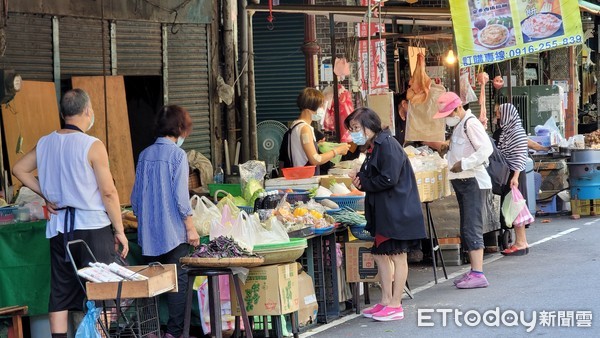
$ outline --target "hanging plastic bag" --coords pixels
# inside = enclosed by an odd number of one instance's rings
[[[195,228],[200,236],[205,236],[209,234],[210,230],[211,222],[214,220],[220,220],[221,216],[221,212],[219,210],[209,199],[204,196],[200,197],[195,194],[190,200],[193,210],[192,220]]]
[[[101,338],[100,332],[98,331],[97,324],[98,319],[100,315],[101,309],[96,307],[94,301],[87,301],[86,304],[88,310],[82,321],[79,326],[76,332],[75,338]]]
[[[517,187],[512,187],[510,192],[506,194],[504,201],[502,205],[502,213],[505,219],[505,223],[508,227],[512,227],[513,223],[521,211],[526,205],[526,201],[523,197]]]
[[[460,95],[461,101],[465,104],[472,102],[474,102],[478,100],[478,98],[471,85],[469,81],[469,73],[465,73],[460,76]]]
[[[531,214],[527,205],[525,205],[521,210],[520,212],[514,221],[513,224],[514,227],[522,227],[529,224],[533,223],[535,219],[534,218]]]

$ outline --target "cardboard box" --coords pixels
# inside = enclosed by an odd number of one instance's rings
[[[346,263],[346,282],[374,282],[380,280],[374,258],[371,252],[371,248],[374,242],[362,241],[354,241],[345,243]]]
[[[248,315],[280,315],[298,311],[300,302],[299,298],[298,269],[296,263],[290,263],[288,264],[261,266],[250,269],[245,283],[241,284],[242,294],[244,298],[244,302]],[[232,313],[240,316],[241,312],[237,299],[233,283],[231,283],[231,293]]]
[[[315,323],[317,320],[318,308],[318,304],[315,292],[314,285],[312,278],[305,272],[301,272],[298,276],[299,290],[299,297],[300,301],[298,313],[299,323],[301,327],[311,323]]]
[[[444,183],[442,171],[425,171],[423,172],[415,172],[415,176],[419,193],[420,198],[421,202],[437,200],[441,197]]]
[[[143,275],[149,277],[149,280],[137,281],[126,281],[122,282],[121,298],[144,298],[153,297],[168,292],[178,292],[176,264],[165,264],[161,266],[129,266],[127,268],[133,271],[138,271]],[[118,282],[108,282],[100,283],[86,282],[86,292],[88,300],[111,300],[117,298]]]
[[[329,175],[331,176],[323,177],[321,178],[320,185],[328,189],[330,189],[332,182],[340,183],[344,183],[348,189],[351,189],[352,182],[351,178],[347,177],[333,176]]]

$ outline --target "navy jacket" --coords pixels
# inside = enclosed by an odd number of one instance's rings
[[[384,130],[375,137],[373,151],[367,157],[358,174],[361,186],[361,190],[366,192],[365,207],[365,216],[367,220],[366,228],[372,235],[379,234],[388,238],[403,240],[412,240],[426,238],[424,220],[418,191],[414,174],[408,157],[399,143],[391,134],[389,130]]]

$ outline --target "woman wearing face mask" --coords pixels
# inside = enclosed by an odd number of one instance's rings
[[[292,131],[290,139],[290,151],[289,156],[292,161],[294,167],[313,165],[317,166],[316,174],[319,174],[318,169],[320,165],[328,162],[338,155],[345,155],[348,151],[349,145],[345,143],[338,146],[332,150],[322,154],[319,154],[313,127],[310,125],[311,121],[321,121],[325,113],[324,104],[324,97],[321,92],[313,88],[305,88],[297,98],[297,105],[300,110],[300,117],[291,124]]]
[[[462,106],[460,98],[455,93],[447,92],[438,97],[438,111],[433,118],[445,118],[446,124],[450,127],[454,127],[449,146],[447,157],[450,170],[449,177],[458,201],[460,212],[460,222],[461,246],[468,251],[471,267],[470,271],[454,281],[455,287],[463,289],[488,287],[489,283],[483,273],[483,255],[484,243],[483,239],[484,209],[487,203],[487,195],[492,187],[491,180],[485,168],[484,164],[492,153],[493,149],[490,139],[483,126],[469,110],[465,111]]]
[[[510,192],[512,187],[517,187],[525,199],[527,199],[527,185],[526,176],[524,172],[526,167],[526,160],[528,156],[528,139],[517,110],[514,105],[508,103],[495,106],[495,113],[498,124],[498,128],[494,134],[494,139],[500,152],[504,157],[511,172],[509,179],[501,196],[501,202],[504,201],[506,194]],[[529,253],[529,248],[527,243],[525,226],[515,227],[515,244],[501,252],[504,255],[521,256]],[[503,227],[506,226],[503,215],[501,214],[500,220]]]
[[[359,108],[349,115],[345,121],[346,128],[350,131],[353,142],[362,147],[367,156],[360,170],[353,179],[353,184],[360,190],[366,192],[365,205],[366,228],[375,239],[372,251],[381,278],[382,296],[380,303],[363,311],[363,316],[380,321],[388,321],[404,319],[404,314],[401,302],[408,272],[407,253],[421,248],[421,239],[426,238],[423,215],[416,182],[410,162],[402,147],[392,135],[389,129],[382,129],[380,117],[370,108]]]
[[[157,138],[154,144],[147,148],[140,154],[136,170],[136,176],[131,198],[132,207],[138,221],[138,242],[142,249],[142,254],[146,262],[157,262],[177,265],[178,281],[179,288],[177,293],[167,293],[169,316],[165,337],[169,338],[182,336],[183,332],[185,301],[188,279],[179,262],[180,258],[187,255],[192,248],[199,245],[199,236],[192,222],[192,208],[189,201],[188,183],[189,175],[189,165],[185,151],[180,148],[186,136],[190,135],[192,128],[192,121],[188,112],[179,106],[171,105],[162,108],[157,116],[156,129]]]

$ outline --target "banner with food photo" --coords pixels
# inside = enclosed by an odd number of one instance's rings
[[[450,6],[459,59],[460,67],[472,66],[495,63],[544,51],[583,43],[582,24],[577,0],[450,0]]]

